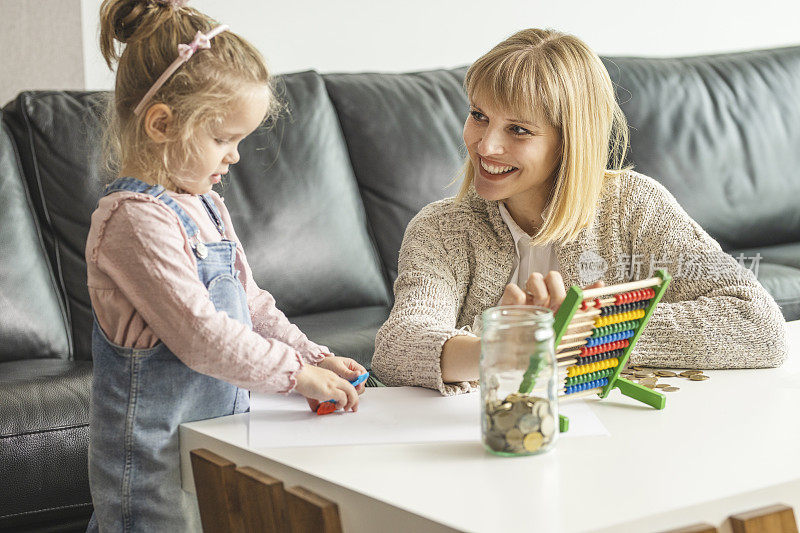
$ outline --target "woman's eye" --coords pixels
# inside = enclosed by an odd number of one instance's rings
[[[530,131],[520,126],[516,125],[511,125],[510,129],[514,135],[521,136],[526,135],[530,135],[531,133]]]
[[[218,138],[214,140],[219,144],[224,144],[228,142],[228,141],[224,139],[220,139]]]
[[[485,122],[487,117],[478,111],[473,110],[469,112],[473,119],[479,122]]]

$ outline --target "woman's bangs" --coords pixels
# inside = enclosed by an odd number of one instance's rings
[[[492,62],[488,61],[482,65],[474,65],[468,76],[468,84],[467,88],[470,98],[476,98],[483,102],[491,101],[492,105],[506,110],[514,118],[534,124],[538,124],[549,115],[546,102],[541,98],[537,89],[536,70],[527,66],[521,57],[506,57]]]

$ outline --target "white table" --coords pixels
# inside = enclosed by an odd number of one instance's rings
[[[777,503],[790,505],[800,512],[800,321],[788,324],[792,354],[781,369],[707,371],[711,379],[704,382],[680,381],[681,391],[667,394],[667,407],[659,412],[613,392],[607,399],[588,403],[612,436],[562,438],[548,454],[518,458],[497,458],[484,451],[478,440],[450,443],[365,445],[278,448],[251,446],[248,438],[251,413],[182,425],[181,446],[184,488],[194,492],[188,450],[207,448],[241,465],[252,466],[283,480],[288,487],[298,483],[338,503],[345,532],[377,531],[636,531],[657,531],[705,521],[718,526],[731,514]]]

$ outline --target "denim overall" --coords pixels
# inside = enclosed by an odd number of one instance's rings
[[[92,352],[94,363],[90,421],[89,478],[95,511],[87,531],[124,531],[173,532],[201,530],[196,502],[181,486],[178,427],[182,423],[248,411],[249,404],[248,391],[193,370],[182,362],[161,342],[151,349],[122,348],[108,340],[95,318],[93,327]],[[192,244],[197,261],[198,277],[207,288],[215,308],[252,328],[245,292],[235,269],[236,243],[225,238],[223,222],[214,202],[207,194],[199,197],[223,238],[221,242],[201,243],[195,222],[160,186],[152,186],[133,178],[119,178],[105,189],[104,196],[116,191],[130,191],[149,194],[160,200],[177,214]]]

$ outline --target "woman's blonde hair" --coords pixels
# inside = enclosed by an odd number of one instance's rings
[[[561,133],[560,159],[544,223],[532,241],[536,245],[574,240],[580,231],[593,220],[603,181],[607,177],[619,174],[630,167],[623,167],[628,143],[627,121],[616,100],[613,84],[605,67],[597,55],[577,37],[552,30],[526,29],[515,34],[499,44],[471,65],[466,74],[465,89],[470,98],[477,96],[522,117],[542,117]],[[462,201],[472,185],[475,168],[468,156],[463,171],[463,180],[457,198]]]
[[[117,62],[116,83],[106,114],[107,124],[104,137],[104,156],[106,169],[114,175],[124,168],[143,169],[157,184],[168,185],[170,176],[199,153],[194,134],[201,128],[212,128],[219,123],[244,86],[264,85],[271,103],[265,119],[278,110],[278,104],[271,87],[269,73],[262,56],[254,46],[233,32],[225,31],[213,38],[210,49],[201,49],[176,71],[154,95],[148,104],[164,103],[171,109],[173,117],[167,132],[167,143],[155,143],[147,136],[144,126],[145,111],[136,116],[133,110],[156,80],[178,56],[178,44],[191,42],[198,31],[205,33],[219,24],[204,14],[179,2],[159,2],[155,0],[104,0],[100,9],[100,49],[110,69]]]

